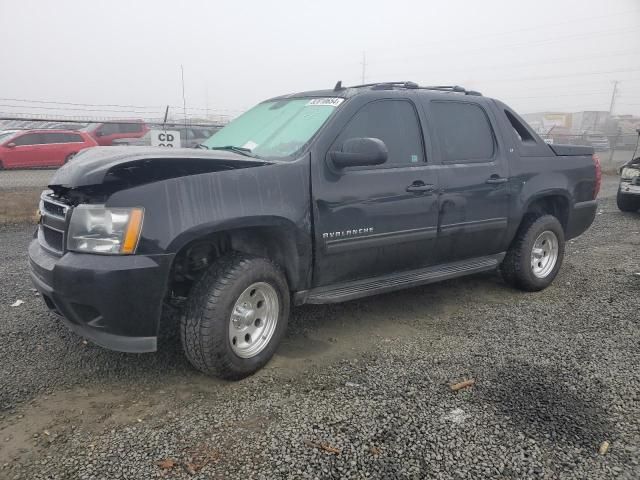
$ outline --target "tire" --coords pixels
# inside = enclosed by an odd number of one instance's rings
[[[640,210],[640,196],[638,195],[625,194],[619,191],[618,191],[616,199],[619,210],[623,212],[635,212]]]
[[[565,248],[565,241],[563,228],[557,218],[551,215],[537,217],[530,215],[524,218],[514,239],[501,265],[500,269],[505,282],[525,291],[541,291],[550,285],[556,276],[562,264]],[[536,262],[534,262],[534,246],[536,250]]]
[[[274,354],[286,330],[290,307],[290,295],[286,279],[279,267],[266,258],[235,253],[221,258],[210,268],[193,288],[181,319],[181,339],[186,357],[195,368],[207,374],[233,380],[244,378],[254,373],[265,365]],[[256,300],[252,300],[254,293]]]

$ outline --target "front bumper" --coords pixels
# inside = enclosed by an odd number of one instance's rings
[[[620,182],[619,188],[619,192],[626,195],[640,195],[640,181],[636,181],[635,183],[631,182]]]
[[[29,266],[33,283],[42,296],[48,308],[62,317],[71,330],[101,346],[116,351],[141,353],[155,351],[157,347],[157,338],[162,306],[173,255],[158,255],[106,256],[68,252],[59,258],[41,247],[35,238],[29,246]]]

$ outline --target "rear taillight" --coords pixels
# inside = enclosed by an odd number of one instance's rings
[[[595,182],[593,196],[594,200],[596,199],[601,187],[602,176],[601,163],[599,157],[594,153],[592,157],[595,168]]]

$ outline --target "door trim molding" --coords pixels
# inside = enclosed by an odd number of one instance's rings
[[[502,217],[500,218],[496,218],[474,221],[463,222],[441,225],[439,230],[439,234],[445,236],[462,233],[473,233],[481,231],[506,229],[508,225],[508,221],[506,217]]]
[[[436,226],[389,232],[377,233],[365,236],[349,237],[325,240],[325,251],[329,254],[341,253],[363,248],[375,248],[388,246],[401,243],[431,239],[436,238],[438,230]]]

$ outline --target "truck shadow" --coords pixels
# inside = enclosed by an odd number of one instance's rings
[[[553,365],[522,363],[513,363],[491,371],[487,377],[483,378],[474,395],[474,401],[492,404],[497,414],[506,418],[516,429],[540,442],[561,442],[595,451],[604,440],[611,439],[613,427],[603,406],[603,391],[605,387],[597,380],[587,384],[581,381],[580,376],[569,370]]]

